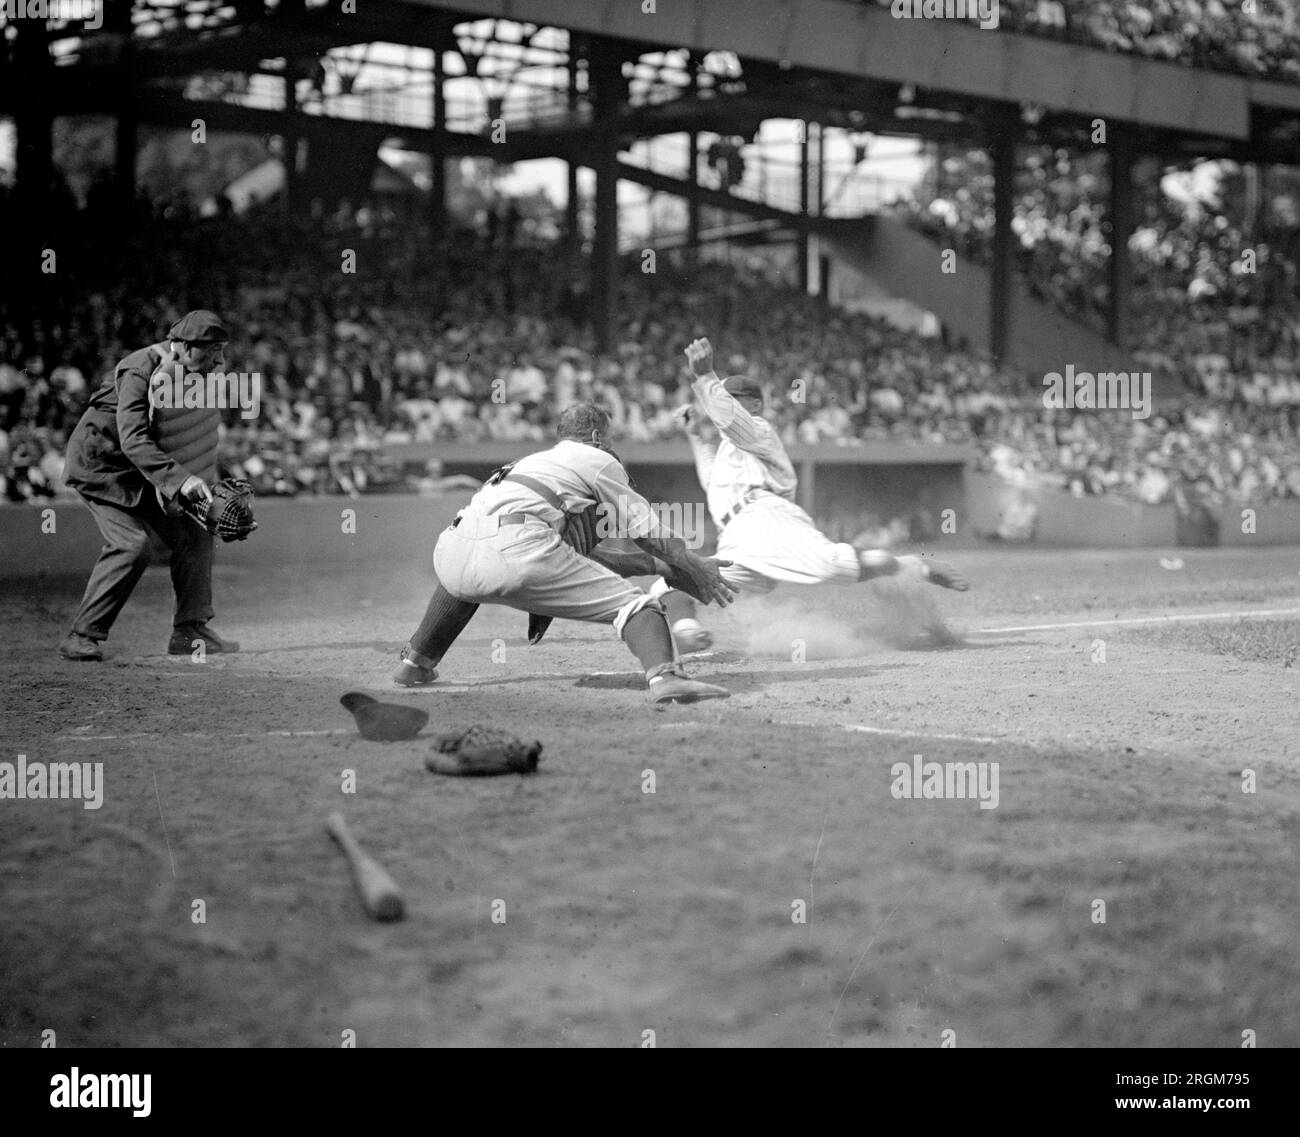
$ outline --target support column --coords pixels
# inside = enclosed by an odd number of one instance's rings
[[[104,14],[106,31],[121,37],[122,51],[116,85],[120,92],[115,128],[114,177],[113,189],[116,207],[123,225],[129,224],[134,217],[134,206],[136,191],[136,162],[138,150],[138,113],[135,104],[136,83],[134,48],[132,40],[131,4],[106,5]]]
[[[823,213],[825,202],[826,179],[825,168],[825,125],[818,123],[816,127],[816,192],[814,198],[816,216],[821,217]]]
[[[619,112],[626,88],[619,59],[601,58],[598,65],[594,59],[589,62],[589,78],[594,84],[595,106],[593,144],[596,153],[593,164],[596,175],[595,211],[595,236],[591,269],[593,325],[599,350],[605,352],[611,350],[614,343],[619,279],[618,268],[618,247],[617,172]]]
[[[0,250],[6,265],[0,276],[0,297],[5,297],[12,322],[17,327],[27,350],[35,349],[35,321],[50,309],[54,276],[43,272],[45,248],[53,249],[57,268],[64,269],[74,252],[60,242],[50,207],[53,173],[51,96],[53,89],[53,68],[45,20],[24,19],[13,21],[17,25],[13,53],[15,72],[23,76],[22,95],[15,108],[16,144],[16,180],[13,204],[15,212],[0,228]]]
[[[816,130],[815,192],[813,198],[815,209],[815,216],[819,218],[823,215],[825,204],[825,124],[818,123]],[[822,238],[818,235],[811,238],[811,245],[817,268],[817,291],[824,302],[827,298],[827,289],[829,278],[829,264],[822,252]]]
[[[120,219],[124,224],[133,219],[136,190],[136,163],[138,148],[137,118],[134,107],[128,105],[120,108],[115,126],[115,153],[114,188]]]
[[[1132,262],[1128,244],[1134,225],[1132,173],[1133,161],[1131,142],[1124,128],[1112,127],[1110,154],[1109,234],[1111,250],[1109,264],[1109,297],[1107,329],[1109,337],[1120,347],[1126,347],[1130,339],[1130,316],[1132,309]]]
[[[436,36],[433,51],[432,130],[429,154],[430,160],[430,187],[429,220],[433,239],[436,243],[445,235],[447,226],[446,195],[446,160],[445,156],[446,122],[443,61],[444,45],[443,37],[440,31]]]
[[[39,241],[42,237],[53,167],[52,150],[52,115],[49,110],[53,70],[45,21],[28,19],[19,21],[14,49],[15,71],[23,76],[23,95],[15,109],[16,141],[16,197],[23,223],[17,228]]]
[[[688,217],[688,231],[687,235],[688,257],[691,264],[698,264],[700,248],[701,214],[701,205],[699,191],[700,175],[699,137],[697,132],[691,132],[688,136],[690,149],[688,167],[689,186],[687,199]]]
[[[698,266],[700,253],[701,207],[699,192],[701,169],[699,147],[699,133],[691,130],[687,136],[689,149],[687,168],[688,185],[687,196],[687,261],[693,267]],[[689,74],[692,101],[698,98],[700,58],[695,52],[690,52],[686,61]]]
[[[282,209],[286,218],[295,218],[298,213],[299,180],[298,171],[298,154],[300,142],[297,131],[297,101],[295,88],[297,71],[293,60],[287,58],[285,76],[283,80],[285,107],[282,117],[283,127],[281,134],[281,154],[284,171],[284,190],[282,198]]]
[[[800,121],[800,155],[799,159],[800,181],[800,196],[799,209],[801,217],[807,218],[809,213],[810,197],[810,159],[809,134],[812,124],[805,120]],[[809,290],[809,235],[806,227],[800,227],[797,239],[798,283],[801,292],[806,295]]]
[[[999,116],[993,127],[994,133],[990,148],[994,181],[994,223],[991,270],[989,344],[994,361],[1004,360],[1007,351],[1011,323],[1012,243],[1011,225],[1014,212],[1014,199],[1017,141],[1019,130],[1018,119],[1013,111]]]
[[[572,149],[566,163],[567,173],[567,190],[565,212],[565,238],[570,256],[576,257],[581,249],[578,173],[580,165],[572,155]],[[568,77],[567,104],[570,125],[576,122],[579,103],[578,85],[580,41],[571,31],[568,58]]]

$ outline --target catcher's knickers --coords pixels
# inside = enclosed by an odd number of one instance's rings
[[[788,500],[774,496],[762,496],[744,506],[720,532],[716,557],[735,562],[720,571],[724,579],[744,592],[769,592],[780,582],[804,584],[857,582],[859,578],[860,564],[857,550],[850,544],[833,542],[817,529],[811,517],[801,508]]]
[[[540,520],[499,526],[495,517],[479,517],[467,512],[457,526],[443,531],[434,551],[434,566],[441,584],[452,596],[465,601],[505,605],[542,616],[615,624],[619,630],[632,613],[652,602],[646,593],[602,566],[575,552],[553,529]]]

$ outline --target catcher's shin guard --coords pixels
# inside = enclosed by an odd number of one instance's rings
[[[628,615],[620,630],[621,636],[627,646],[638,659],[648,676],[658,668],[676,663],[676,654],[666,617],[658,603],[647,599],[643,606]]]
[[[455,598],[439,584],[435,589],[420,625],[409,641],[403,658],[427,669],[435,668],[475,614],[480,605]]]

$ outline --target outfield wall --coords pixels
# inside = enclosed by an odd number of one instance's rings
[[[1159,547],[1180,544],[1180,530],[1176,508],[1171,504],[1153,506],[1094,496],[1077,497],[1064,491],[1040,488],[1019,489],[990,474],[968,473],[965,479],[967,521],[974,534],[982,537],[995,532],[1004,513],[1018,494],[1026,498],[1037,509],[1038,521],[1034,545],[1069,547]],[[1255,504],[1239,503],[1224,506],[1217,512],[1219,546],[1231,547],[1267,545],[1300,545],[1300,502],[1281,501]]]
[[[464,491],[445,496],[375,495],[352,499],[340,497],[259,498],[255,508],[260,527],[247,542],[219,546],[220,562],[309,566],[318,563],[368,563],[390,558],[405,561],[428,558],[438,534],[471,495]],[[924,504],[934,511],[963,508],[963,470],[971,455],[965,448],[889,444],[831,447],[793,446],[789,451],[800,477],[799,501],[816,516],[860,508],[863,502],[884,519]],[[87,575],[102,543],[88,511],[75,496],[48,504],[0,506],[0,580],[39,575]],[[651,501],[698,506],[701,518],[708,515],[689,448],[682,443],[657,446],[631,445],[619,450],[639,491]],[[497,442],[478,445],[413,445],[388,448],[394,457],[417,469],[436,456],[446,474],[466,474],[479,479],[519,455],[519,444]],[[717,535],[711,523],[705,521],[703,545],[711,550]]]
[[[970,545],[993,533],[1015,493],[1027,493],[1038,512],[1036,545],[1070,547],[1169,547],[1178,543],[1177,516],[1172,505],[1150,506],[1048,490],[1018,491],[988,474],[968,473],[963,480],[960,466],[901,462],[872,465],[844,451],[827,461],[812,463],[814,513],[867,504],[885,513],[925,505],[938,516],[943,509],[955,510],[957,533],[941,537],[937,545]],[[256,504],[260,529],[246,542],[219,545],[218,562],[257,565],[355,564],[359,567],[392,561],[412,563],[429,558],[438,534],[470,498],[468,490],[440,496],[384,495],[360,497],[262,498]],[[66,498],[36,505],[0,505],[0,579],[87,575],[102,542],[90,515],[78,499]],[[1253,533],[1243,532],[1242,506],[1227,507],[1219,514],[1220,545],[1300,545],[1300,502],[1254,506]],[[703,503],[692,467],[662,458],[656,462],[629,462],[639,487],[653,502]],[[711,524],[706,527],[706,548],[711,548],[715,535]]]
[[[430,558],[438,534],[471,497],[468,491],[443,496],[381,495],[352,499],[340,497],[264,498],[255,502],[259,528],[245,542],[218,543],[217,563],[295,565],[354,563],[360,567],[385,559],[407,563]],[[89,574],[102,542],[89,512],[78,499],[61,499],[52,506],[13,505],[0,507],[0,578]]]

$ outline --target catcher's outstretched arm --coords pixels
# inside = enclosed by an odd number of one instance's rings
[[[674,535],[663,536],[633,538],[634,543],[643,551],[666,563],[675,578],[689,580],[690,587],[680,584],[673,585],[686,591],[704,603],[715,603],[724,608],[736,598],[736,590],[723,579],[719,567],[730,564],[698,556],[689,549],[683,539]],[[666,580],[671,575],[664,572]]]
[[[710,598],[706,590],[701,589],[698,577],[644,551],[634,553],[620,550],[608,550],[597,548],[588,554],[589,558],[601,564],[624,577],[649,576],[661,577],[673,588],[685,592],[703,603],[709,603]],[[732,565],[731,561],[714,558],[703,558],[720,569]]]
[[[604,549],[598,546],[586,554],[589,558],[623,577],[659,575],[662,565],[648,552],[635,552],[620,550]]]

